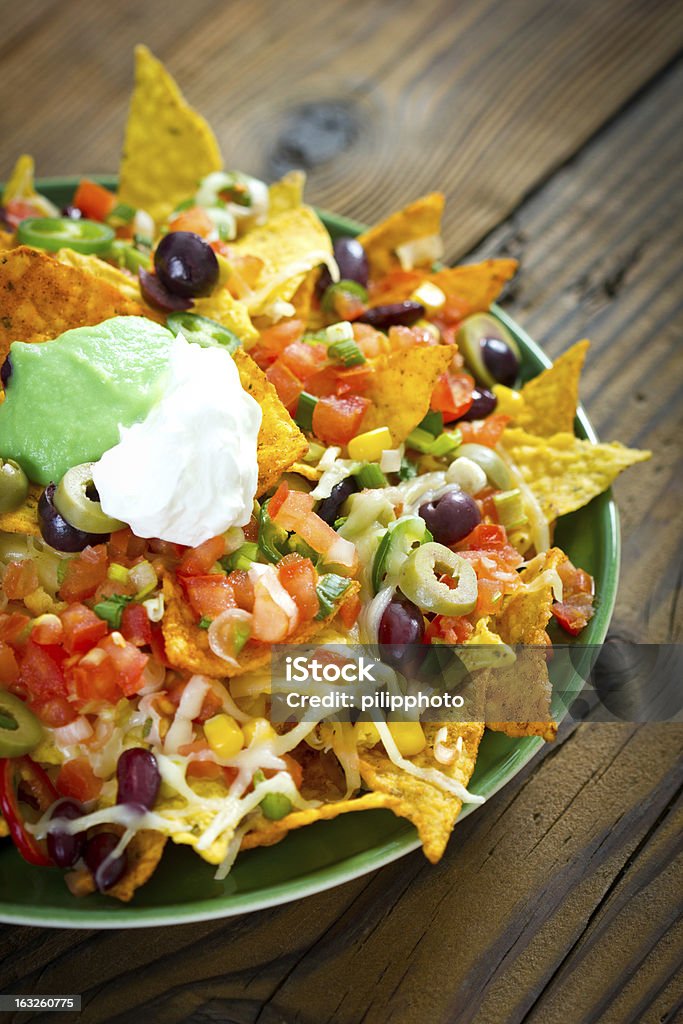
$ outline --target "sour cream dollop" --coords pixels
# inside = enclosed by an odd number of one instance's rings
[[[129,524],[135,535],[195,546],[233,526],[244,526],[250,519],[258,480],[257,439],[261,421],[261,406],[243,390],[235,363],[227,351],[191,344],[179,333],[171,349],[168,376],[163,395],[142,422],[120,429],[120,443],[105,452],[93,469],[93,479],[104,512]]]

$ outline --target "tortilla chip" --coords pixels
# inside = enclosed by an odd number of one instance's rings
[[[483,260],[478,263],[446,268],[429,275],[428,280],[435,284],[446,294],[447,298],[461,301],[463,308],[463,317],[478,312],[485,312],[499,296],[505,285],[515,275],[518,265],[517,260],[509,258]]]
[[[257,442],[257,456],[259,468],[258,495],[262,494],[274,486],[283,472],[308,450],[308,442],[282,404],[273,386],[262,371],[246,352],[238,348],[234,355],[243,388],[259,403],[262,411],[262,419]]]
[[[545,648],[549,642],[546,628],[551,617],[554,597],[552,573],[567,557],[559,548],[553,548],[533,559],[519,576],[524,586],[504,600],[502,612],[495,620],[495,625],[504,643],[516,645],[527,645],[530,649],[519,652],[520,664],[490,672],[487,690],[487,727],[513,737],[538,735],[550,742],[557,736],[557,725],[552,719],[550,710],[552,694],[545,655]],[[520,708],[524,709],[530,719],[529,708],[537,709],[537,720],[520,721]],[[541,587],[529,587],[549,570],[547,579]],[[497,710],[501,716],[489,722],[488,714],[494,715]]]
[[[209,646],[208,632],[197,625],[195,616],[185,597],[181,586],[167,573],[163,581],[165,611],[162,622],[162,627],[167,658],[173,668],[206,675],[215,678],[235,677],[268,664],[271,658],[271,645],[247,645],[241,653],[238,668],[232,667],[212,652]],[[288,644],[301,644],[313,638],[333,620],[342,604],[357,594],[360,585],[352,580],[343,599],[333,613],[325,619],[310,622],[287,640]]]
[[[124,315],[144,315],[144,309],[107,281],[99,279],[83,269],[64,265],[42,251],[22,246],[0,254],[0,363],[6,359],[12,341],[35,342],[51,340],[70,328],[93,325],[115,316]]]
[[[365,249],[370,266],[371,278],[380,277],[395,267],[400,266],[396,253],[397,247],[416,240],[434,236],[440,233],[442,214],[445,200],[443,194],[435,192],[418,199],[359,236],[359,240]]]
[[[275,215],[263,225],[252,230],[232,245],[235,250],[256,257],[262,261],[263,267],[257,286],[251,293],[243,297],[251,315],[264,315],[276,300],[290,301],[304,281],[307,274],[332,254],[332,243],[329,234],[315,212],[309,206],[300,206]]]
[[[306,323],[308,323],[310,317],[313,297],[314,297],[316,284],[320,273],[320,268],[313,268],[304,278],[301,284],[292,297],[291,303],[294,308],[295,316]]]
[[[11,232],[0,229],[0,251],[2,251],[13,248],[15,244],[15,235]]]
[[[180,202],[194,195],[200,179],[212,172],[222,169],[223,164],[217,141],[207,121],[187,104],[175,81],[147,47],[140,45],[136,47],[135,87],[130,105],[119,177],[119,201],[147,211],[159,225]]]
[[[127,865],[125,873],[116,884],[106,891],[106,895],[113,897],[124,902],[130,901],[138,888],[145,884],[153,874],[162,856],[167,840],[166,836],[152,830],[141,830],[135,834],[126,848]],[[110,830],[115,830],[110,825]]]
[[[569,432],[557,433],[547,438],[533,436],[520,428],[506,428],[501,443],[538,500],[547,521],[552,522],[559,517],[582,507],[593,498],[606,490],[623,470],[636,463],[645,461],[651,457],[651,452],[628,448],[619,443],[597,444],[576,438]]]
[[[44,488],[31,483],[26,500],[18,509],[0,514],[0,531],[8,533],[26,535],[37,537],[41,536],[38,520],[37,511],[38,502]]]
[[[452,346],[434,345],[417,345],[410,348],[397,350],[379,359],[365,395],[374,403],[366,412],[363,421],[363,432],[385,425],[391,432],[393,445],[401,444],[424,417],[429,409],[432,392],[438,379],[446,370],[454,354]]]
[[[54,254],[54,258],[61,263],[84,271],[99,279],[107,282],[118,289],[122,294],[132,301],[139,303],[145,310],[145,315],[164,324],[167,314],[147,306],[142,296],[138,279],[92,254],[81,254],[72,249],[65,248],[58,251]]]
[[[559,357],[551,367],[546,369],[523,386],[520,393],[522,401],[514,405],[511,425],[519,427],[536,436],[549,437],[556,433],[563,432],[573,433],[575,416],[578,403],[579,381],[586,354],[590,344],[587,339],[578,342]]]
[[[291,170],[281,179],[269,186],[269,218],[302,205],[304,188],[306,180],[306,173],[300,170]]]
[[[386,806],[399,816],[408,818],[417,828],[425,856],[434,864],[441,858],[462,806],[460,799],[428,782],[410,775],[393,764],[381,747],[378,746],[361,754],[360,769],[364,783],[376,794],[384,794]],[[442,726],[438,723],[425,723],[424,728],[428,747],[410,760],[420,767],[435,768],[466,786],[473,773],[480,741],[484,731],[483,723],[446,723],[447,735],[445,745],[452,747],[462,738],[462,750],[451,765],[443,765],[434,760],[433,751],[435,737]]]
[[[261,816],[255,827],[244,835],[241,845],[241,850],[273,845],[282,840],[291,831],[313,824],[318,821],[331,820],[342,814],[352,812],[393,807],[386,794],[378,793],[365,793],[357,797],[323,804],[316,808],[295,811],[276,821],[271,821]]]
[[[230,275],[229,262],[219,255],[218,260],[221,271],[221,275],[217,286],[211,294],[205,297],[200,297],[193,300],[192,312],[213,319],[237,335],[243,342],[248,343],[258,338],[258,332],[252,323],[245,303],[233,297],[227,287],[227,279]]]
[[[17,199],[31,199],[37,194],[35,189],[34,180],[35,167],[34,160],[30,155],[24,154],[18,158],[5,186],[2,198],[4,204]]]

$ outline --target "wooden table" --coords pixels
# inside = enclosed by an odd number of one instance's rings
[[[196,0],[192,3],[7,0],[2,4],[2,177],[20,151],[34,152],[41,175],[116,169],[135,41],[146,41],[167,64],[217,131],[227,162],[270,179],[293,165],[309,170],[309,201],[370,222],[433,187],[449,197],[445,231],[449,258],[510,253],[521,259],[521,272],[509,295],[508,308],[553,357],[584,334],[592,339],[582,397],[602,437],[653,449],[654,458],[616,484],[625,543],[614,633],[642,641],[680,640],[681,619],[676,604],[680,577],[681,431],[682,126],[681,119],[683,7],[674,0],[436,0],[361,3],[338,0]],[[82,992],[85,1021],[364,1022],[514,1024],[673,1022],[682,1011],[680,892],[681,880],[680,725],[572,725],[489,803],[459,825],[442,864],[431,868],[418,853],[330,892],[244,918],[158,930],[105,933],[4,928],[0,936],[1,980],[5,992]]]

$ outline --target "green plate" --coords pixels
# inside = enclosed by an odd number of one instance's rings
[[[20,858],[9,841],[0,842],[0,921],[41,926],[96,928],[146,927],[220,918],[273,906],[330,888],[372,871],[420,847],[413,827],[387,810],[345,815],[292,833],[278,845],[241,853],[230,875],[220,883],[213,878],[214,870],[189,850],[169,843],[159,869],[128,905],[95,894],[79,901],[66,890],[60,870],[31,867]],[[617,508],[609,492],[561,520],[555,539],[571,558],[595,577],[598,602],[594,618],[576,643],[580,645],[600,644],[605,637],[616,597],[620,546]],[[510,739],[498,733],[485,733],[470,789],[488,798],[521,770],[543,743],[539,738]],[[527,380],[550,364],[538,346],[500,308],[494,310],[518,341],[523,354],[522,376]],[[38,188],[60,206],[70,201],[78,179],[65,178],[41,181]],[[321,216],[333,235],[358,233],[360,224],[322,211]],[[578,410],[577,431],[580,437],[598,440],[584,411]],[[580,686],[579,677],[562,680],[563,687]],[[115,178],[101,178],[102,183],[114,187]],[[460,817],[472,811],[471,804]]]

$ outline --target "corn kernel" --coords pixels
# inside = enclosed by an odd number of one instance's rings
[[[413,721],[411,722],[405,722],[389,723],[389,728],[392,736],[401,755],[405,757],[413,756],[423,750],[426,745],[426,740],[423,729],[420,722]]]
[[[425,319],[421,319],[416,322],[414,326],[420,328],[430,334],[436,343],[441,343],[441,332],[435,324]]]
[[[428,313],[432,313],[442,308],[446,301],[446,296],[442,290],[431,282],[425,281],[413,292],[412,299],[417,302],[423,305]]]
[[[207,720],[204,724],[205,735],[211,749],[221,758],[229,758],[235,756],[244,746],[245,737],[239,725],[231,716],[221,713]]]
[[[264,718],[256,718],[244,724],[242,730],[246,742],[249,746],[256,742],[257,743],[263,742],[275,738],[276,734],[269,722]]]
[[[353,329],[351,323],[347,321],[342,321],[331,325],[326,328],[327,343],[331,344],[354,339]]]
[[[348,444],[348,452],[351,459],[371,462],[380,460],[383,451],[391,447],[392,439],[388,427],[380,427],[358,435],[350,440]]]
[[[354,737],[357,744],[365,748],[369,748],[374,746],[380,742],[380,738],[379,733],[374,723],[358,721],[354,726]]]
[[[497,399],[497,406],[496,411],[503,414],[513,416],[517,415],[525,402],[521,393],[501,384],[495,384],[492,390]]]

